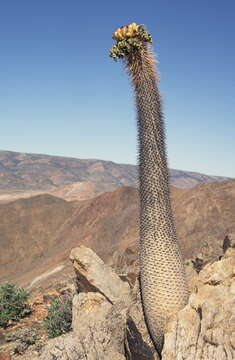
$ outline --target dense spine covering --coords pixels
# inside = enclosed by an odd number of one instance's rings
[[[138,26],[134,23],[118,29],[114,33],[113,38],[118,40],[109,53],[114,59],[123,58],[131,78],[136,100],[138,128],[139,156],[140,200],[140,280],[142,301],[147,324],[152,338],[159,353],[162,349],[164,332],[168,319],[186,305],[188,298],[188,291],[183,263],[180,252],[173,220],[170,198],[165,140],[164,121],[161,105],[161,99],[157,83],[158,79],[154,58],[150,48],[151,38],[143,25]]]

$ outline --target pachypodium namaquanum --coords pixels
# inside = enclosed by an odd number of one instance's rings
[[[123,59],[126,69],[130,76],[134,91],[137,115],[139,154],[140,208],[140,284],[142,301],[146,322],[152,338],[159,354],[161,353],[164,339],[164,334],[169,319],[187,304],[188,298],[188,290],[183,262],[177,239],[173,218],[170,198],[169,179],[165,142],[164,120],[158,84],[158,76],[155,57],[151,48],[152,38],[145,26],[133,23],[116,29],[113,35],[114,43],[109,53],[114,60]]]

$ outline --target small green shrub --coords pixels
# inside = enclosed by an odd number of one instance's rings
[[[37,334],[36,330],[32,328],[28,329],[27,328],[25,329],[21,329],[12,333],[5,335],[5,338],[7,342],[15,342],[19,341],[29,346],[35,344],[37,339]]]
[[[23,288],[19,288],[14,283],[7,282],[0,285],[0,326],[5,327],[7,326],[9,320],[18,320],[25,316],[25,315],[29,313],[26,302],[30,294]]]
[[[5,336],[6,341],[9,342],[14,342],[11,346],[11,350],[16,354],[22,355],[30,345],[35,345],[38,339],[37,330],[31,327],[32,328],[27,328],[25,329],[23,328],[15,331]]]
[[[62,335],[64,333],[66,333],[71,330],[72,320],[72,297],[68,296],[63,299],[62,299],[58,297],[53,300],[48,311],[48,315],[44,320],[45,327],[47,331],[49,337],[52,338]]]

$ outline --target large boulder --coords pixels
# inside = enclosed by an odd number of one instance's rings
[[[126,314],[126,304],[123,302],[119,302],[112,306],[102,320],[94,317],[93,323],[89,318],[87,326],[84,319],[81,320],[81,327],[72,332],[49,341],[44,350],[40,358],[40,360],[89,360],[108,360],[112,359],[119,360],[125,360],[124,337]]]
[[[188,305],[182,310],[178,314],[176,318],[169,322],[167,331],[165,335],[165,342],[162,355],[162,360],[181,360],[185,359],[190,360],[230,360],[235,359],[235,283],[234,279],[235,273],[235,249],[229,248],[226,252],[224,258],[211,264],[207,264],[199,274],[195,292],[191,294]]]
[[[59,337],[48,342],[40,357],[41,360],[52,360],[56,359],[60,360],[108,360],[112,359],[119,360],[125,360],[124,336],[126,324],[126,314],[130,299],[130,287],[128,283],[121,280],[113,271],[111,267],[107,265],[90,249],[82,246],[71,251],[70,259],[72,260],[76,275],[78,294],[75,295],[73,301],[73,317],[72,324],[73,332]]]
[[[86,331],[90,326],[92,327],[95,323],[104,319],[108,312],[113,306],[108,302],[104,296],[97,292],[95,293],[90,292],[88,293],[80,293],[75,295],[73,299],[73,308],[72,329],[75,331]]]
[[[156,360],[160,359],[150,338],[144,317],[138,285],[138,280],[132,292],[132,297],[130,298],[128,284],[119,279],[117,275],[98,258],[90,249],[80,248],[80,250],[73,250],[71,256],[76,272],[79,292],[73,299],[73,332],[49,341],[42,353],[40,360],[108,360],[112,359],[119,360]],[[235,359],[235,286],[234,278],[235,274],[235,249],[229,247],[221,259],[205,266],[202,270],[198,272],[188,268],[188,274],[193,280],[190,286],[192,294],[190,296],[188,305],[179,312],[177,316],[169,321],[166,330],[161,360],[230,360]]]
[[[116,302],[121,299],[128,302],[130,297],[130,287],[128,283],[121,280],[118,275],[114,272],[110,266],[105,264],[92,250],[83,246],[75,248],[71,250],[70,258],[73,264],[76,275],[77,284],[78,292],[98,292],[101,294],[112,304]]]

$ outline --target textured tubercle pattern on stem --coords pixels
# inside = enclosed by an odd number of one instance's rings
[[[117,29],[113,34],[113,38],[116,42],[110,51],[110,55],[114,60],[123,59],[127,70],[131,78],[136,102],[139,150],[140,208],[140,275],[141,295],[145,316],[149,331],[159,353],[161,353],[167,324],[170,317],[174,315],[185,306],[188,300],[188,290],[184,267],[177,239],[172,213],[169,188],[167,160],[165,144],[164,117],[162,111],[160,92],[158,88],[156,62],[150,46],[152,40],[144,25],[137,25],[133,23]]]

